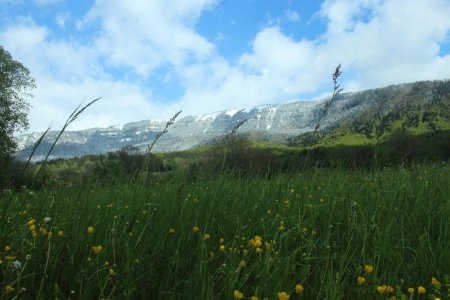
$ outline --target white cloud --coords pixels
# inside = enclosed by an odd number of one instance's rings
[[[98,0],[85,19],[87,23],[99,21],[101,25],[101,34],[95,41],[98,50],[106,57],[109,64],[118,67],[129,67],[143,77],[151,75],[152,71],[161,66],[168,63],[176,66],[180,66],[193,59],[200,60],[210,55],[214,50],[214,45],[194,31],[193,25],[203,9],[207,9],[215,3],[211,0],[186,1],[182,0],[174,1],[169,5],[164,1],[139,1],[127,2],[116,0]]]
[[[56,17],[56,23],[57,23],[59,27],[64,28],[66,23],[70,18],[70,13],[68,12],[59,12]]]
[[[301,20],[299,15],[296,11],[292,10],[286,10],[285,13],[286,18],[291,22],[297,23],[295,22],[300,22],[300,20]]]
[[[338,63],[343,64],[343,76],[340,82],[347,92],[397,83],[450,77],[450,52],[440,56],[440,45],[449,39],[450,27],[450,6],[447,0],[415,0],[414,4],[401,0],[325,0],[318,15],[323,19],[328,29],[315,39],[297,39],[283,32],[281,25],[268,25],[257,33],[251,43],[251,50],[241,55],[237,61],[230,61],[218,54],[213,43],[195,31],[195,23],[203,11],[214,8],[214,0],[173,1],[170,6],[164,1],[141,1],[98,0],[85,17],[76,25],[81,32],[96,32],[90,39],[83,41],[70,37],[55,38],[50,29],[39,25],[28,19],[22,20],[0,32],[0,39],[8,51],[30,69],[39,86],[31,103],[34,107],[30,115],[32,130],[45,129],[51,120],[58,129],[81,100],[88,101],[100,96],[104,98],[84,113],[71,129],[106,126],[144,119],[166,119],[182,108],[184,115],[247,107],[255,105],[281,102],[308,94],[324,95],[331,87],[331,74]],[[151,90],[142,84],[158,71],[165,68],[171,70],[164,77],[180,85],[185,94],[168,105],[158,102]],[[110,67],[124,69],[138,76],[122,77],[107,73]],[[59,26],[63,27],[66,21],[61,18]]]

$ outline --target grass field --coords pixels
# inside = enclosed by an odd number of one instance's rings
[[[1,193],[0,286],[0,299],[252,299],[313,299],[450,299],[450,168],[448,164],[429,164],[405,168],[401,167],[372,171],[317,170],[291,175],[280,175],[269,178],[255,177],[238,178],[225,175],[195,180],[152,180],[146,184],[136,183],[125,179],[120,183],[105,185],[88,184],[82,187]]]

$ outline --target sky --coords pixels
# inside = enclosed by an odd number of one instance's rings
[[[60,129],[67,118],[78,105],[103,97],[70,126],[69,130],[105,127],[143,120],[167,120],[179,110],[183,111],[182,116],[203,114],[218,111],[247,108],[265,104],[280,104],[294,101],[318,99],[330,94],[333,88],[332,74],[338,64],[342,64],[342,75],[338,81],[345,93],[399,83],[450,78],[450,0],[187,0],[0,0],[0,44],[17,60],[29,69],[38,86],[33,91],[34,97],[26,100],[32,105],[29,113],[30,127],[26,132],[42,131],[51,126],[54,130]]]

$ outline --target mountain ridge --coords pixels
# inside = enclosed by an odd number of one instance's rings
[[[230,132],[239,121],[248,120],[239,128],[239,132],[245,133],[254,139],[284,143],[309,132],[313,132],[320,116],[330,97],[318,100],[299,101],[282,104],[272,104],[248,108],[222,111],[192,116],[186,116],[178,119],[160,139],[153,149],[156,152],[169,152],[185,150],[208,143],[213,140]],[[450,81],[440,81],[424,81],[401,84],[355,92],[340,94],[329,107],[326,117],[321,123],[321,130],[334,130],[338,127],[350,126],[346,124],[362,118],[366,115],[370,116],[366,123],[379,123],[377,115],[388,113],[397,110],[406,109],[413,104],[417,107],[421,107],[438,102],[443,97],[447,103],[450,98]],[[164,129],[166,122],[144,120],[102,128],[94,128],[78,131],[67,131],[63,133],[50,158],[66,158],[94,154],[102,154],[119,150],[124,147],[131,145],[143,150],[152,142],[158,133]],[[43,133],[33,133],[16,136],[17,147],[16,158],[27,160],[35,143]],[[50,131],[36,151],[33,161],[41,160],[46,155],[58,132]]]

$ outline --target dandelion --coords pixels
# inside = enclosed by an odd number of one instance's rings
[[[15,260],[16,258],[16,256],[12,256],[8,255],[5,257],[6,260],[10,262]]]
[[[417,289],[418,294],[425,294],[426,293],[426,289],[422,286],[419,286]]]
[[[30,219],[27,223],[28,226],[34,225],[35,223],[35,219]]]
[[[224,238],[220,238],[219,242],[221,245],[224,244]]]
[[[278,231],[282,232],[286,230],[285,229],[284,225],[280,225],[278,228]]]
[[[366,278],[364,277],[358,276],[357,281],[358,285],[361,285],[365,283],[366,282]]]
[[[57,234],[58,236],[59,237],[65,236],[64,235],[64,233],[61,229],[60,232],[59,230]]]
[[[364,271],[368,273],[372,273],[374,269],[372,265],[368,264],[367,263],[364,267]]]
[[[249,299],[252,300],[258,300],[260,299],[256,296],[253,296]]]
[[[94,253],[98,254],[102,252],[103,248],[101,245],[97,245],[99,246],[93,246],[92,249],[94,252]]]
[[[298,284],[296,285],[295,286],[295,293],[300,294],[304,291],[304,288],[302,284]]]
[[[176,228],[171,228],[173,227],[169,228],[168,232],[171,234],[174,234],[176,230],[174,229]]]
[[[225,246],[224,245],[220,245],[220,248],[219,248],[221,252],[224,252],[225,250]]]
[[[36,230],[36,226],[33,224],[29,226],[30,233],[31,232],[35,232]]]
[[[203,240],[207,240],[210,239],[210,235],[206,233],[205,233],[203,237],[205,239]]]
[[[5,246],[4,250],[6,251],[4,252],[7,252],[11,250],[11,247],[9,246]]]
[[[198,226],[193,226],[192,231],[194,233],[196,233],[200,230]]]
[[[414,288],[411,287],[407,289],[408,293],[412,295],[413,293],[414,295]]]
[[[281,300],[289,300],[289,296],[290,297],[286,292],[278,292],[278,299]]]
[[[94,232],[94,227],[93,226],[89,226],[87,229],[87,233],[89,234],[93,234]]]
[[[242,299],[244,298],[244,294],[242,293],[238,290],[234,290],[233,293],[234,298],[237,299]]]
[[[440,287],[441,285],[441,283],[434,277],[432,277],[431,281],[431,285],[435,286],[436,287]]]

